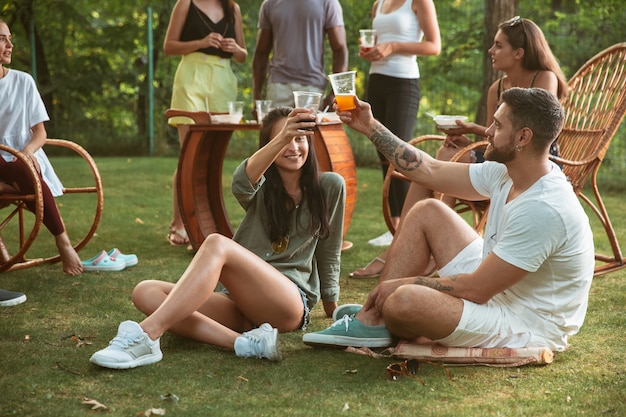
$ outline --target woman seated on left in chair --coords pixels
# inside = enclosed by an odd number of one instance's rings
[[[313,116],[308,110],[277,107],[264,118],[260,136],[261,148],[237,167],[233,175],[232,191],[246,213],[232,240],[215,232],[206,238],[181,278],[175,283],[153,280],[140,282],[133,290],[132,300],[136,307],[148,316],[142,322],[125,321],[120,324],[117,335],[106,348],[93,354],[90,361],[102,367],[123,369],[152,364],[162,359],[159,340],[166,331],[201,342],[233,350],[237,356],[280,360],[277,334],[304,328],[309,320],[310,310],[321,298],[326,315],[330,317],[337,306],[339,291],[340,260],[345,200],[345,184],[342,177],[332,172],[319,173],[312,140],[313,131],[302,130],[314,126]],[[219,283],[223,284],[227,292],[213,292]]]
[[[42,100],[32,77],[26,73],[4,67],[11,62],[11,55],[13,48],[9,26],[0,19],[0,143],[23,153],[41,176],[44,206],[44,214],[43,223],[55,237],[55,242],[59,252],[64,272],[69,275],[76,275],[82,273],[82,263],[72,245],[57,207],[54,197],[62,194],[62,186],[42,148],[45,143],[47,135],[44,124],[49,118]],[[9,153],[3,151],[0,160],[0,193],[21,193],[30,194],[34,193],[34,186],[27,166]],[[34,210],[34,205],[26,204],[30,211]]]

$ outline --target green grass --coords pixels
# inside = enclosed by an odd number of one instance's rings
[[[0,275],[0,287],[27,292],[28,301],[20,306],[0,309],[0,416],[81,416],[99,414],[81,403],[83,396],[97,400],[109,407],[108,415],[133,416],[149,408],[166,408],[168,416],[577,416],[626,416],[626,375],[624,333],[626,322],[626,269],[594,279],[587,318],[581,332],[571,339],[571,348],[548,366],[515,368],[453,367],[454,381],[449,381],[441,369],[427,365],[421,370],[426,386],[406,378],[397,382],[386,381],[385,368],[392,359],[375,359],[338,351],[313,349],[301,344],[301,331],[280,335],[284,360],[277,364],[235,357],[233,353],[166,334],[161,340],[165,359],[156,365],[127,371],[110,371],[90,365],[88,359],[93,352],[104,347],[115,334],[119,322],[126,319],[141,320],[142,316],[130,303],[131,289],[145,278],[176,281],[192,257],[184,248],[170,246],[165,238],[170,216],[171,176],[176,162],[174,158],[114,158],[97,160],[105,185],[105,210],[98,233],[80,255],[87,259],[102,249],[118,247],[125,253],[137,253],[140,265],[118,273],[88,273],[72,278],[63,275],[58,263]],[[347,238],[356,245],[342,256],[341,302],[362,302],[376,281],[348,279],[347,274],[379,253],[365,242],[386,230],[380,209],[381,179],[378,169],[358,169],[358,203]],[[626,250],[626,211],[623,190],[605,194],[608,209]],[[81,213],[90,211],[62,197],[65,223],[81,225]],[[76,160],[55,157],[54,167],[73,178]],[[312,332],[329,326],[320,305],[313,310]],[[226,202],[233,222],[237,224],[242,214],[225,188]],[[42,251],[53,248],[51,236],[44,229],[38,239]],[[599,224],[593,222],[598,247],[605,249]],[[161,401],[159,396],[170,393],[180,397],[178,402]],[[82,337],[89,345],[78,346],[72,335]],[[224,173],[231,172],[236,162],[228,159]]]

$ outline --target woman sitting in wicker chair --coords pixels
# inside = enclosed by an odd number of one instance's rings
[[[11,62],[11,53],[13,49],[9,27],[4,21],[0,20],[0,143],[23,153],[41,176],[44,207],[43,223],[55,237],[55,242],[59,252],[64,272],[69,275],[76,275],[82,273],[82,266],[80,258],[72,246],[53,196],[62,195],[62,186],[42,148],[46,141],[47,135],[44,124],[49,118],[33,78],[24,72],[3,67]],[[29,167],[9,153],[3,152],[0,158],[0,193],[10,193],[31,194],[35,192],[34,186],[29,173]],[[29,210],[34,211],[33,203],[26,203]]]

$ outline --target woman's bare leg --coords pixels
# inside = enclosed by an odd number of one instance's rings
[[[71,276],[81,274],[83,271],[81,260],[72,245],[66,231],[64,231],[60,234],[55,236],[55,241],[61,260],[63,267],[63,272]]]
[[[168,237],[171,243],[178,245],[188,244],[189,241],[185,234],[176,233],[178,231],[185,230],[185,228],[180,211],[178,203],[177,177],[178,173],[178,169],[176,167],[172,179],[172,215]],[[182,148],[186,133],[181,124],[178,128],[178,131],[180,147]]]
[[[302,323],[304,308],[297,286],[270,265],[230,239],[215,233],[207,238],[179,281],[171,287],[166,285],[156,289],[146,283],[144,288],[140,285],[133,294],[133,301],[140,310],[151,315],[139,324],[154,341],[168,330],[202,342],[233,349],[235,339],[251,326],[267,322],[281,331],[296,330]],[[229,291],[231,299],[213,292],[219,279]],[[233,329],[226,326],[238,326]]]

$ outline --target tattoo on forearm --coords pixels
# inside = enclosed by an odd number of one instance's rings
[[[436,279],[432,278],[418,276],[415,281],[415,284],[424,286],[443,292],[449,291],[447,292],[454,291],[454,287],[450,285],[444,285]]]
[[[375,129],[370,138],[371,141],[382,154],[398,168],[404,171],[412,171],[420,167],[423,162],[423,155],[421,151],[409,144],[403,141],[396,136],[382,125]]]

